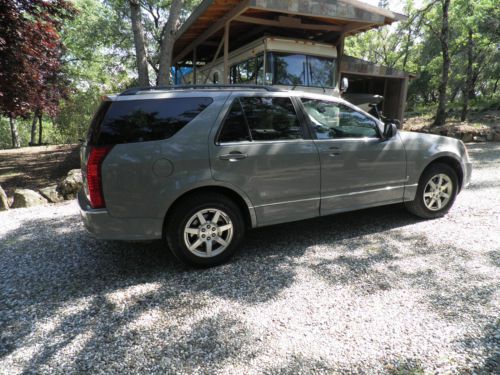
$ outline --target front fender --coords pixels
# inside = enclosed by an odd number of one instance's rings
[[[405,192],[405,200],[413,200],[418,184],[421,175],[428,165],[441,158],[450,158],[460,165],[462,175],[466,183],[468,174],[469,164],[465,148],[462,142],[453,138],[429,134],[406,132],[402,131],[400,134],[405,148],[407,159],[407,180]]]

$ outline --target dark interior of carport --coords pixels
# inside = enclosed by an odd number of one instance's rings
[[[341,62],[341,78],[346,77],[349,81],[348,94],[359,94],[357,93],[380,95],[385,97],[379,107],[386,117],[403,120],[407,92],[408,82],[413,76],[408,73],[384,66],[375,64],[349,56],[344,55]]]

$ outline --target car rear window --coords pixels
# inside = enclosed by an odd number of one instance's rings
[[[95,145],[103,145],[152,141],[170,138],[181,129],[195,118],[212,103],[212,99],[203,97],[154,99],[142,100],[116,101],[107,105],[103,104],[99,109],[91,125],[89,132],[89,143]]]

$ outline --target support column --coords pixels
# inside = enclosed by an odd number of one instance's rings
[[[224,72],[223,83],[228,85],[229,81],[229,66],[228,62],[229,46],[229,35],[230,21],[229,21],[225,23],[224,28]]]
[[[193,84],[197,85],[197,48],[196,46],[193,50]]]

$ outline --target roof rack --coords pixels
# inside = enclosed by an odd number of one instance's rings
[[[257,85],[235,84],[210,84],[206,85],[183,85],[161,86],[157,86],[135,87],[127,89],[118,95],[121,96],[134,95],[144,91],[176,90],[185,90],[192,89],[190,90],[203,89],[241,89],[260,90],[264,90],[270,92],[278,92],[283,90],[273,86]]]

